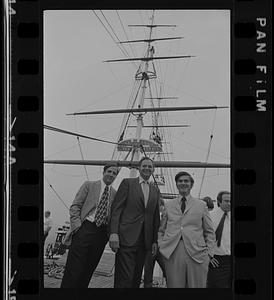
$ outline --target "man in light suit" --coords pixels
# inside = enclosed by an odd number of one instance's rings
[[[179,172],[175,177],[176,185],[180,195],[179,197],[165,202],[165,213],[160,226],[158,243],[160,251],[165,259],[165,267],[167,279],[167,288],[205,288],[206,284],[209,260],[213,257],[213,251],[215,240],[215,235],[212,222],[205,202],[198,199],[193,198],[190,194],[194,181],[191,175],[186,172]]]
[[[109,243],[111,248],[116,254],[115,263],[114,288],[139,288],[144,264],[147,251],[151,251],[154,256],[157,252],[157,235],[160,221],[159,208],[160,195],[159,190],[148,180],[154,171],[153,161],[146,157],[139,161],[139,170],[140,176],[136,178],[127,178],[122,181],[119,187],[112,205],[111,212],[110,235],[110,239]]]
[[[70,222],[71,226],[65,238],[65,245],[70,245],[64,274],[60,288],[87,288],[93,273],[97,266],[103,253],[104,249],[109,237],[108,224],[110,217],[110,207],[116,192],[112,186],[111,186],[118,173],[118,169],[116,166],[106,165],[103,170],[103,176],[101,180],[93,181],[87,181],[80,187],[70,208]]]

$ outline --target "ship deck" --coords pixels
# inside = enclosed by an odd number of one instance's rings
[[[88,288],[113,288],[114,280],[114,265],[115,255],[110,249],[105,249],[105,250],[96,270],[93,275],[89,284]],[[44,258],[44,288],[59,288],[61,284],[61,281],[65,264],[66,263],[67,253],[59,257],[55,257],[51,259],[47,258]],[[162,288],[166,287],[161,277],[153,277],[153,287]],[[141,288],[144,286],[141,282]]]

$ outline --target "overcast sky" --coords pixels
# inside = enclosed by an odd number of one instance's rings
[[[147,38],[147,28],[138,28],[128,27],[129,24],[149,24],[152,11],[131,10],[113,11],[103,11],[105,19],[100,11],[60,11],[45,11],[44,16],[44,124],[102,139],[117,141],[123,115],[67,116],[67,113],[115,108],[126,108],[134,82],[136,66],[131,62],[111,63],[102,62],[111,59],[126,58],[111,38],[95,14],[95,12],[107,27],[107,20],[120,40]],[[153,37],[166,37],[183,36],[180,40],[155,42],[155,56],[186,55],[194,55],[194,58],[154,61],[159,81],[163,83],[165,96],[177,96],[178,100],[170,100],[162,106],[193,106],[220,105],[230,106],[230,12],[226,10],[173,10],[155,10],[155,24],[176,24],[177,28],[157,28]],[[172,144],[174,160],[189,161],[206,161],[210,135],[214,134],[208,162],[230,163],[230,112],[228,108],[216,111],[204,111],[170,112],[167,117],[171,124],[187,124],[192,127],[174,129],[170,132]],[[44,188],[44,207],[52,212],[52,218],[55,225],[63,225],[64,221],[69,220],[68,210],[62,202],[70,206],[77,191],[86,178],[83,166],[52,165],[44,164],[45,177]],[[44,130],[44,159],[81,159],[80,149],[76,137]],[[230,173],[228,169],[207,169],[201,196],[209,196],[215,199],[220,190],[230,190]],[[113,152],[113,145],[80,139],[84,159],[110,159]],[[198,196],[201,182],[203,169],[183,169],[193,174],[195,182],[192,192],[193,196]],[[145,43],[133,43],[132,48],[125,46],[131,57],[144,55]],[[102,167],[87,166],[90,181],[101,178]],[[122,176],[128,176],[127,171],[123,170],[113,186],[118,187]],[[61,201],[50,187],[49,182],[62,199]],[[173,175],[182,169],[173,169]]]

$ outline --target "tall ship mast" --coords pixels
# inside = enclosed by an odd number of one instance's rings
[[[206,161],[188,161],[183,158],[175,160],[173,156],[172,141],[170,132],[176,128],[183,128],[187,131],[191,124],[182,121],[178,122],[168,122],[167,115],[176,112],[192,112],[226,110],[228,106],[205,105],[201,106],[172,105],[172,101],[178,98],[176,94],[167,94],[164,84],[158,74],[157,62],[162,61],[167,62],[185,60],[195,60],[196,56],[191,53],[176,55],[170,51],[170,55],[159,55],[156,48],[160,44],[167,44],[174,40],[182,40],[183,36],[167,36],[157,35],[165,28],[175,28],[176,24],[165,24],[155,23],[155,11],[152,11],[148,24],[131,24],[127,26],[136,31],[145,30],[146,36],[142,39],[130,39],[116,43],[120,45],[145,45],[143,55],[116,59],[106,59],[102,63],[106,65],[135,63],[136,68],[133,87],[128,102],[127,107],[118,109],[93,110],[67,113],[68,118],[74,117],[76,119],[81,116],[118,115],[122,116],[120,128],[115,141],[111,141],[51,126],[45,124],[44,129],[76,137],[79,145],[81,156],[80,160],[64,159],[44,159],[45,165],[76,165],[84,167],[86,176],[89,181],[87,166],[102,166],[111,163],[128,169],[127,177],[137,177],[138,162],[143,155],[153,159],[155,167],[154,180],[160,189],[164,198],[174,197],[177,193],[174,181],[174,168],[204,168],[203,179],[207,168],[230,168],[230,163],[216,163],[208,162],[209,150]],[[80,139],[92,140],[96,142],[103,142],[113,146],[113,150],[110,159],[97,159],[93,155],[92,160],[84,158],[81,146]],[[201,184],[199,195],[200,197],[202,188]]]
[[[87,111],[68,113],[67,116],[80,116],[118,114],[123,114],[123,118],[118,136],[116,142],[112,142],[114,148],[111,160],[45,160],[45,164],[90,165],[104,165],[108,163],[115,163],[120,167],[125,167],[129,168],[129,177],[137,177],[138,162],[141,156],[147,156],[154,160],[156,169],[154,179],[158,186],[162,187],[163,195],[168,198],[176,193],[174,184],[166,180],[165,175],[168,174],[170,168],[177,168],[181,167],[194,168],[230,168],[229,164],[212,163],[192,161],[176,161],[172,160],[172,153],[170,150],[167,132],[172,128],[181,127],[189,127],[189,124],[166,124],[163,117],[167,112],[180,111],[192,111],[213,110],[229,108],[225,106],[163,106],[162,103],[176,98],[176,95],[164,95],[163,85],[157,88],[155,81],[158,79],[157,69],[154,62],[158,60],[178,60],[183,59],[188,60],[194,58],[194,55],[181,55],[157,56],[155,43],[166,43],[171,40],[181,39],[184,37],[162,37],[158,38],[154,37],[154,31],[166,27],[176,27],[176,25],[170,24],[154,24],[154,17],[155,11],[153,11],[149,24],[130,24],[129,26],[135,29],[142,28],[147,28],[147,38],[134,40],[120,41],[119,44],[124,44],[145,43],[145,56],[116,59],[110,59],[103,62],[106,63],[120,63],[139,62],[134,81],[134,87],[127,108],[95,111]],[[45,129],[52,130],[84,138],[90,138],[79,134],[45,125]],[[168,190],[164,188],[168,182]]]

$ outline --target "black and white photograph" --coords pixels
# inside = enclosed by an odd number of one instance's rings
[[[44,254],[43,284],[46,289],[85,288],[231,288],[232,273],[231,246],[231,17],[231,11],[222,9],[170,10],[43,10],[43,84],[44,176],[43,180]]]

